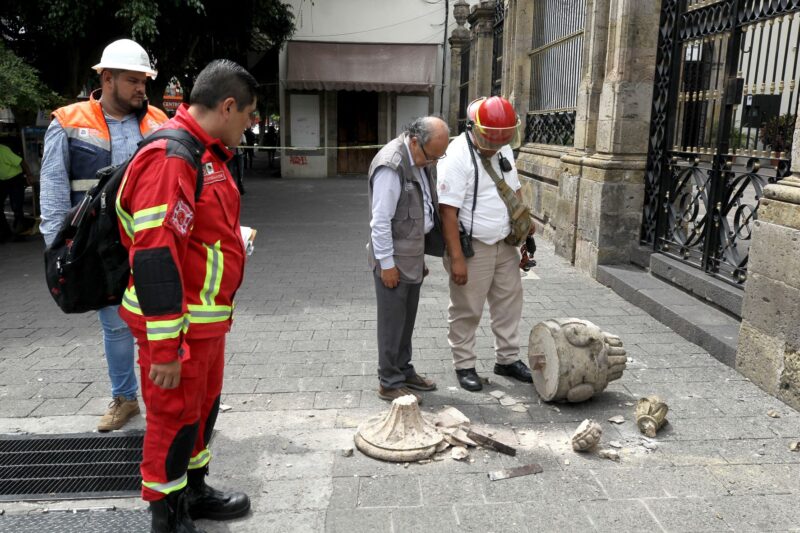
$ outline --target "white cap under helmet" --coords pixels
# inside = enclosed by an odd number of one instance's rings
[[[148,55],[144,48],[133,40],[127,39],[120,39],[109,44],[104,50],[100,62],[92,68],[99,73],[106,69],[111,69],[142,72],[152,79],[156,79],[157,71],[153,69]]]

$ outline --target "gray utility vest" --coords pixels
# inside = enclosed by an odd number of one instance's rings
[[[404,140],[406,135],[401,135],[383,147],[374,158],[369,169],[369,189],[370,223],[372,215],[373,186],[372,179],[379,167],[386,166],[397,172],[401,181],[401,192],[397,205],[395,214],[391,222],[395,265],[398,269],[402,281],[419,284],[423,278],[425,240],[424,221],[424,195],[418,172],[414,172]],[[428,183],[434,210],[439,206],[436,192],[436,166],[426,167],[429,183]],[[373,271],[380,263],[375,259],[371,239],[367,245],[369,265]]]

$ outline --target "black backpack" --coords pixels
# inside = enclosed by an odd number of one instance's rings
[[[129,280],[130,271],[128,252],[121,242],[115,204],[120,184],[128,166],[136,153],[120,165],[102,168],[96,172],[98,183],[89,190],[81,203],[72,208],[65,218],[60,231],[44,253],[46,282],[51,295],[64,313],[81,313],[120,303]],[[202,165],[201,160],[206,146],[184,129],[159,129],[138,144],[137,153],[146,145],[160,139],[172,140],[181,144],[182,148],[174,153],[189,162],[197,171],[195,202],[199,199],[203,185]]]

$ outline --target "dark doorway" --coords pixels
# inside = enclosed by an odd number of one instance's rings
[[[370,163],[379,149],[375,148],[357,148],[366,145],[376,145],[378,141],[378,92],[368,92],[338,91],[338,142],[339,148],[337,162],[337,174],[367,174]]]

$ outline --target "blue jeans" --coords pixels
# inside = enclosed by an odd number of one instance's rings
[[[119,306],[109,306],[98,310],[98,316],[103,328],[104,346],[112,392],[112,397],[122,396],[128,400],[137,398],[138,384],[135,371],[134,344],[133,336],[127,326],[118,313]]]

